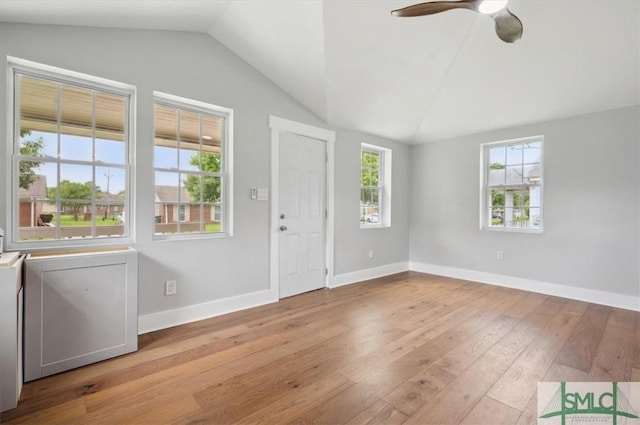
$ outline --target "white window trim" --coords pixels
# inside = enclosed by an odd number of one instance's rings
[[[392,150],[388,148],[366,143],[361,143],[361,147],[360,152],[365,151],[371,151],[380,153],[381,162],[380,169],[379,181],[382,181],[382,198],[380,202],[381,211],[380,212],[381,218],[379,223],[360,223],[360,229],[375,229],[391,227],[391,209],[392,187]],[[362,164],[362,156],[360,156],[360,175]],[[359,203],[360,206],[360,198]]]
[[[63,83],[68,83],[92,89],[97,89],[129,97],[129,111],[126,131],[128,138],[128,161],[125,165],[127,184],[125,190],[128,195],[125,200],[124,207],[130,217],[135,217],[135,151],[137,96],[137,90],[135,86],[95,76],[9,56],[7,56],[7,78],[6,141],[6,154],[5,191],[9,200],[6,204],[7,228],[5,232],[8,250],[17,250],[36,251],[62,247],[99,246],[104,246],[130,244],[135,242],[135,224],[133,220],[128,220],[125,224],[125,235],[120,237],[115,236],[96,238],[80,238],[37,241],[18,241],[19,205],[19,191],[15,183],[18,179],[18,170],[13,157],[17,142],[15,136],[19,127],[19,118],[15,111],[15,74],[19,73],[40,78],[44,78]]]
[[[479,226],[480,230],[513,233],[520,233],[539,234],[543,233],[544,223],[544,184],[545,180],[544,175],[544,151],[545,139],[543,135],[525,137],[485,143],[480,145],[480,173],[479,208],[480,212],[479,217]],[[490,147],[502,145],[515,144],[523,144],[528,142],[541,142],[543,147],[543,153],[540,163],[540,171],[542,176],[542,180],[540,184],[540,214],[542,218],[542,224],[537,228],[527,228],[488,226],[488,186],[487,182],[488,172],[487,174],[488,161],[487,152]]]
[[[182,109],[186,109],[207,114],[211,114],[224,117],[225,125],[223,131],[225,138],[223,152],[224,159],[223,178],[223,184],[222,191],[223,195],[221,215],[225,228],[225,232],[211,233],[189,233],[167,234],[156,234],[154,226],[152,240],[208,239],[215,238],[225,238],[233,236],[233,150],[234,130],[233,117],[234,113],[233,109],[191,99],[156,91],[153,91],[153,104],[158,103]],[[155,187],[155,172],[156,168],[154,163],[154,189]],[[155,133],[155,125],[152,132]]]

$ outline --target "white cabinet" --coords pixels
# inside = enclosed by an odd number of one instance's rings
[[[5,411],[16,407],[22,387],[23,380],[22,371],[22,275],[23,256],[18,253],[3,253],[0,257],[0,375],[0,411]]]
[[[25,382],[127,353],[137,350],[138,325],[137,321],[138,269],[137,252],[130,248],[116,251],[78,253],[59,255],[29,255],[25,261],[25,339],[24,344]]]

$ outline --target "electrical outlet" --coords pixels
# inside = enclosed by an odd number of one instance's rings
[[[502,250],[498,250],[496,253],[496,259],[499,260],[504,260],[504,255]]]
[[[177,284],[176,280],[167,280],[165,283],[165,295],[175,295],[177,292]]]
[[[369,251],[369,258],[373,258],[374,256],[374,251],[375,250],[371,249]]]

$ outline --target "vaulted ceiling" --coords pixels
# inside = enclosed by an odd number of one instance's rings
[[[421,18],[397,18],[390,15],[390,11],[416,2],[401,0],[127,0],[1,0],[0,5],[0,22],[13,22],[206,32],[229,48],[330,125],[357,130],[408,143],[423,143],[501,128],[640,104],[640,0],[511,0],[508,8],[524,22],[524,35],[518,43],[506,44],[499,40],[489,17],[466,10],[457,10]]]

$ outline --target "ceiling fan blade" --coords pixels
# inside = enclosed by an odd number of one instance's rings
[[[459,1],[438,1],[421,3],[392,11],[391,14],[398,17],[412,17],[429,15],[443,12],[454,9],[461,8],[477,11],[477,4],[483,0],[461,0]]]
[[[506,8],[505,8],[491,16],[495,22],[495,27],[496,33],[501,40],[508,43],[512,43],[520,39],[523,33],[523,25],[520,19]]]

